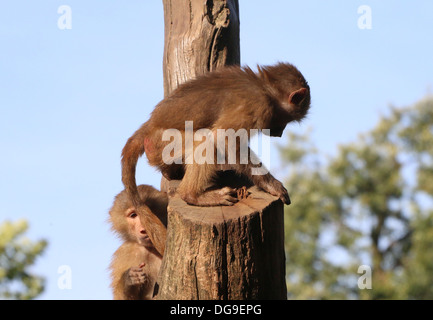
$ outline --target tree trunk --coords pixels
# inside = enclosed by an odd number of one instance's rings
[[[158,299],[179,300],[216,300],[287,299],[285,278],[284,237],[283,204],[278,198],[240,181],[230,183],[226,179],[222,184],[237,187],[247,185],[250,193],[246,199],[242,199],[233,206],[209,207],[205,208],[187,205],[177,194],[170,198],[169,206],[167,243],[160,274]],[[169,181],[169,188],[173,191],[179,181]]]
[[[176,195],[169,197],[167,241],[159,277],[159,288],[158,299],[286,299],[283,208],[282,202],[269,194],[259,190],[248,182],[222,174],[221,185],[229,185],[233,187],[247,186],[251,194],[233,206],[209,207],[189,206]],[[239,8],[237,0],[163,0],[165,25],[164,68],[164,95],[168,95],[181,83],[221,66],[240,63],[239,34]],[[179,181],[167,181],[163,178],[160,189],[174,191]]]
[[[239,6],[237,0],[163,0],[164,10],[165,37],[163,67],[164,75],[164,91],[165,97],[180,84],[188,80],[224,65],[240,65],[239,24]]]

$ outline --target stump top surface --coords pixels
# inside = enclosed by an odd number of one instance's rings
[[[275,201],[279,201],[278,197],[270,195],[254,186],[247,189],[250,193],[246,199],[242,199],[232,206],[224,206],[202,207],[189,205],[176,194],[170,198],[168,206],[169,211],[175,211],[182,215],[184,219],[186,219],[202,223],[209,223],[213,224],[239,218],[255,212],[261,212]]]

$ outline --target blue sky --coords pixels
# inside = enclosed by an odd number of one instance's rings
[[[63,0],[25,1],[0,1],[0,151],[0,220],[26,218],[31,225],[27,235],[32,239],[45,238],[50,242],[46,252],[31,270],[47,278],[47,287],[41,299],[110,299],[108,268],[111,256],[120,243],[110,231],[106,221],[113,198],[122,188],[120,177],[120,153],[128,137],[144,122],[163,95],[162,76],[162,61],[164,33],[162,0],[141,1]],[[389,105],[404,106],[412,104],[433,90],[433,0],[353,0],[337,1],[333,0],[277,1],[240,0],[241,42],[241,61],[242,65],[272,64],[278,61],[287,61],[296,65],[309,82],[312,94],[312,108],[308,120],[285,129],[301,131],[312,128],[312,137],[317,146],[326,153],[333,154],[339,144],[353,141],[359,134],[373,127],[381,115],[386,113]],[[159,187],[160,174],[142,158],[137,169],[137,181]],[[56,24],[60,16],[56,11],[63,4],[72,8],[72,30],[60,30]],[[358,29],[358,7],[362,5],[369,5],[372,15],[372,29]],[[57,284],[59,278],[58,267],[68,265],[72,273],[72,289],[60,289]],[[280,166],[276,150],[271,160],[271,171],[282,180],[288,172]]]

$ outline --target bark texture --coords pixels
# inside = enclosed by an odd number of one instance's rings
[[[212,207],[208,208],[189,206],[176,195],[170,198],[169,205],[168,231],[166,253],[163,259],[159,282],[159,299],[216,300],[273,299],[286,299],[284,237],[283,204],[279,199],[253,186],[248,188],[249,196],[233,206]],[[174,190],[176,181],[170,181],[170,189]]]
[[[164,0],[165,39],[163,64],[164,72],[164,91],[165,97],[180,84],[197,76],[225,65],[240,64],[239,29],[239,6],[237,0]]]

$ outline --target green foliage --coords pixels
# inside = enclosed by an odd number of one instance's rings
[[[14,223],[7,221],[0,224],[0,298],[13,299],[33,299],[43,291],[44,287],[44,278],[31,274],[28,270],[30,266],[34,263],[36,258],[42,254],[47,245],[46,240],[41,240],[34,242],[23,236],[29,227],[25,220],[20,220]]]
[[[433,235],[433,98],[429,97],[413,106],[399,109],[391,108],[388,116],[382,118],[373,130],[359,137],[358,141],[340,147],[336,156],[325,159],[311,143],[309,136],[289,135],[288,147],[281,148],[282,158],[290,164],[290,172],[286,185],[289,191],[293,204],[286,209],[285,218],[286,237],[287,283],[289,298],[304,299],[433,299]],[[372,270],[372,289],[359,289],[357,281],[360,276],[357,272],[359,265],[369,265]]]

